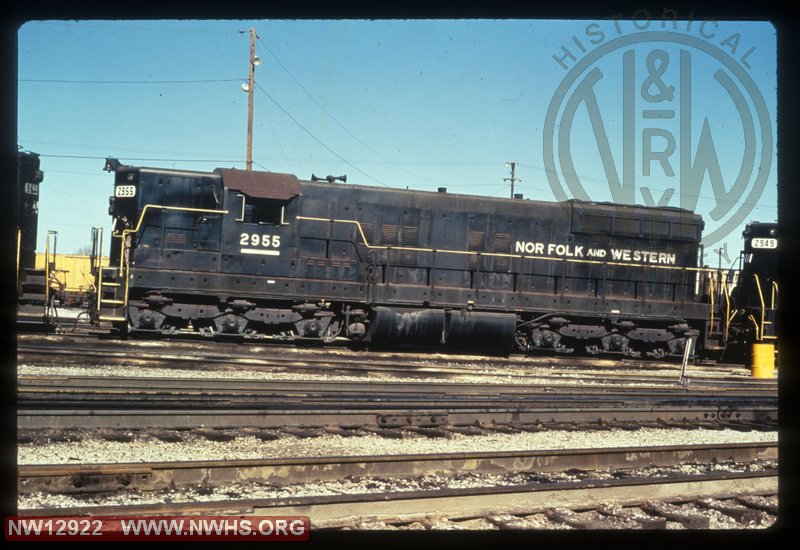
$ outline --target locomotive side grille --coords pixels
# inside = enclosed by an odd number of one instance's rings
[[[479,231],[470,231],[468,237],[468,250],[484,251],[486,250],[485,237],[485,232]],[[472,253],[469,257],[469,269],[474,271],[478,269],[478,256]]]
[[[419,247],[419,227],[411,226],[401,226],[400,245],[406,247]],[[418,260],[417,251],[400,250],[399,253],[399,264],[401,265],[416,266]]]
[[[699,227],[697,224],[681,223],[672,222],[672,237],[681,237],[687,239],[698,239],[700,231],[699,232]]]
[[[664,221],[650,220],[651,235],[651,239],[657,241],[664,239],[669,237],[670,225],[668,221]]]
[[[397,225],[385,224],[381,228],[381,244],[389,246],[395,246],[399,244],[399,228]],[[389,250],[385,250],[381,251],[381,258],[382,262],[395,264],[397,260],[398,251],[393,249]]]
[[[399,234],[399,228],[397,225],[385,224],[382,227],[382,233],[381,244],[388,245],[395,245],[399,244],[398,238]]]
[[[495,235],[494,248],[493,252],[498,253],[509,254],[511,251],[511,235],[506,233],[498,233]],[[494,271],[508,271],[510,264],[510,257],[500,256],[494,258]]]
[[[411,226],[402,226],[401,242],[402,246],[415,246],[415,247],[419,245],[419,227]]]
[[[485,232],[479,231],[469,231],[469,250],[485,251]]]
[[[615,220],[615,234],[637,237],[640,233],[640,219],[620,217]]]
[[[603,234],[611,233],[612,229],[612,218],[605,215],[600,215],[584,214],[582,219],[584,232]]]
[[[186,244],[187,238],[185,233],[177,233],[167,232],[165,236],[165,243],[170,244]]]

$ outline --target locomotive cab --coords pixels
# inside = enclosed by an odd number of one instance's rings
[[[778,337],[777,315],[779,284],[777,273],[779,242],[778,227],[776,223],[750,222],[743,232],[744,245],[740,257],[741,268],[738,275],[738,280],[731,292],[731,313],[727,323],[728,338],[725,359],[729,361],[747,362],[751,356],[753,345],[761,343],[775,344]]]

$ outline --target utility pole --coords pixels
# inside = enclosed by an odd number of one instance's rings
[[[248,111],[247,134],[247,146],[246,171],[252,171],[252,134],[253,130],[254,80],[254,70],[256,62],[255,49],[255,40],[256,34],[254,28],[250,28],[250,52],[249,75],[248,98]]]
[[[522,178],[515,178],[515,168],[517,163],[518,162],[514,161],[505,162],[506,166],[510,166],[511,172],[511,178],[503,178],[504,181],[511,181],[511,191],[510,198],[514,199],[514,185],[516,181],[522,181]]]

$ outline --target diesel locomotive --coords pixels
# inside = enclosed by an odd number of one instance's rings
[[[116,173],[109,210],[113,223],[109,265],[97,269],[95,322],[110,322],[120,334],[161,335],[190,333],[225,339],[264,339],[327,343],[342,340],[372,344],[472,347],[496,351],[608,353],[645,357],[681,356],[690,338],[696,351],[721,349],[726,318],[713,317],[713,272],[700,266],[703,218],[686,210],[576,201],[548,202],[386,188],[335,183],[335,178],[301,180],[291,174],[223,169],[206,172],[127,166],[108,158],[105,169]]]
[[[724,327],[725,352],[723,357],[725,361],[737,362],[748,361],[752,354],[752,349],[760,347],[767,355],[771,354],[776,346],[778,338],[778,299],[779,289],[778,270],[779,236],[777,223],[750,222],[743,232],[743,249],[739,257],[738,270],[731,269],[722,280],[726,288],[723,289],[720,314],[727,320]]]
[[[50,246],[55,244],[54,232],[48,232],[44,266],[39,268],[36,264],[36,248],[38,228],[38,211],[40,187],[44,179],[44,174],[40,167],[40,159],[39,154],[27,151],[17,150],[17,169],[15,213],[17,222],[16,229],[16,279],[17,301],[17,329],[22,330],[49,331],[55,327],[51,312],[50,303],[57,290],[51,279],[53,265]]]

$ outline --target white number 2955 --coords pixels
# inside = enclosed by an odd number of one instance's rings
[[[245,233],[240,233],[240,246],[265,247],[279,248],[280,244],[280,235],[270,235],[262,234],[264,235]]]

